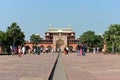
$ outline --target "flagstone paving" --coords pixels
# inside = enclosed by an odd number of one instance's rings
[[[0,80],[48,80],[50,74],[54,64],[57,57],[57,54],[42,54],[40,55],[24,55],[21,57],[16,56],[18,55],[11,56],[13,55],[7,56],[8,55],[2,56],[0,56]]]
[[[76,54],[72,53],[73,54],[66,55],[62,55],[62,57],[64,65],[65,68],[68,76],[68,80],[120,80],[120,55],[112,55],[96,54],[91,54],[93,53],[89,54],[91,53],[86,54],[86,56],[77,56]]]
[[[62,68],[60,69],[66,71],[61,71],[57,70],[55,73],[59,72],[58,78],[63,79],[61,74],[65,74],[68,80],[120,80],[120,55],[112,55],[108,54],[108,55],[101,54],[97,54],[87,53],[86,56],[78,56],[74,53],[69,53],[68,55],[62,54],[61,53],[60,61],[58,61],[57,65],[59,65],[56,69]],[[53,68],[55,62],[57,58],[57,54],[55,52],[54,54],[50,54],[32,55],[22,55],[22,57],[18,57],[17,55],[11,56],[13,55],[8,56],[6,55],[0,56],[0,80],[48,80],[48,79]],[[60,78],[59,76],[60,74]],[[55,77],[55,74],[54,75]],[[56,78],[57,80],[57,77]]]

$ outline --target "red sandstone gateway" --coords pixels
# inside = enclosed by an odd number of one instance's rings
[[[43,50],[45,50],[47,47],[49,50],[54,49],[52,50],[57,51],[57,49],[61,49],[59,50],[63,52],[65,47],[68,46],[69,47],[69,51],[74,52],[72,51],[76,51],[77,47],[77,43],[79,43],[79,39],[75,39],[75,33],[72,29],[70,24],[68,27],[64,28],[56,28],[51,25],[49,25],[49,28],[47,32],[45,32],[45,39],[43,39],[36,45],[39,47]],[[26,42],[25,46],[30,48],[31,51],[32,49],[32,45],[33,47],[32,43],[28,42]]]

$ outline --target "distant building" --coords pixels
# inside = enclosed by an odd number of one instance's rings
[[[77,45],[79,43],[79,39],[75,39],[75,33],[72,29],[70,24],[68,27],[64,28],[56,28],[51,25],[50,24],[47,32],[45,32],[45,39],[40,40],[40,42],[36,45],[39,47],[44,50],[44,49],[48,48],[49,49],[54,49],[52,50],[57,51],[57,49],[58,49],[62,51],[64,51],[64,49],[67,45],[69,47],[69,51],[76,51]],[[28,42],[26,42],[25,46],[29,47],[31,50],[33,45],[31,44],[33,43]]]

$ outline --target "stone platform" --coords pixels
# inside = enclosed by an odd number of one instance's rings
[[[62,55],[63,61],[65,68],[68,78],[68,80],[120,80],[120,55],[114,55],[106,54],[108,55],[100,54],[95,54],[89,53],[85,55],[87,56],[77,56],[76,54],[72,53],[73,54],[66,55]]]
[[[101,53],[102,54],[97,54],[87,53],[86,56],[77,56],[76,53],[70,53],[67,55],[66,55],[62,53],[60,61],[63,67],[62,69],[65,70],[65,74],[66,74],[68,80],[120,80],[120,55],[111,55],[109,54],[105,55]],[[24,55],[21,57],[16,56],[18,55],[11,56],[13,55],[8,56],[6,55],[0,56],[0,80],[48,80],[49,77],[52,70],[58,54],[56,53],[52,54],[48,54],[34,55]],[[62,72],[60,75],[61,77],[59,77],[59,78],[63,77],[61,76]],[[59,66],[61,66],[60,63]],[[60,72],[59,69],[58,72]]]
[[[7,56],[8,55],[0,56],[0,80],[48,80],[50,74],[54,64],[57,57],[57,54],[42,54],[40,55],[23,55],[20,57],[16,56],[18,55],[11,56],[13,55]]]

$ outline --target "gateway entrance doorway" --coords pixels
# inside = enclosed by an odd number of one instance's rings
[[[66,45],[67,47],[67,36],[54,36],[53,39],[53,43],[54,47],[53,45],[54,51],[57,51],[58,49],[63,52],[65,47]]]
[[[61,49],[63,52],[64,42],[62,39],[60,39],[56,41],[56,51],[60,52],[59,51],[61,52]]]

